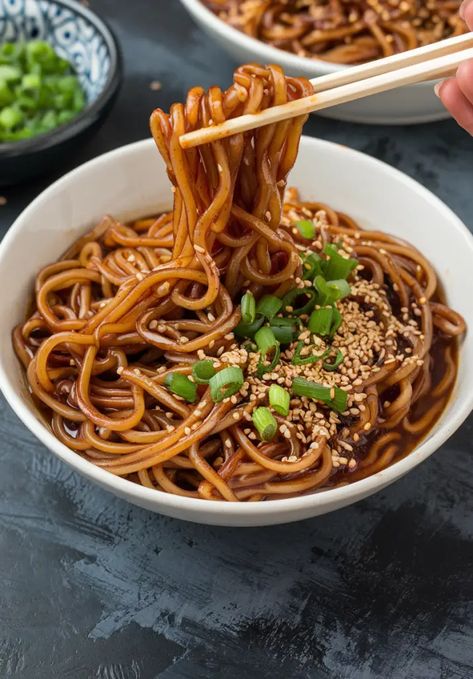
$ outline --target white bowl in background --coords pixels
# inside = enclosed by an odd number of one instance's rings
[[[13,352],[11,341],[11,329],[23,319],[32,292],[34,276],[41,267],[58,259],[75,239],[109,212],[121,219],[131,219],[164,209],[170,205],[172,195],[164,167],[152,140],[146,140],[123,147],[94,159],[62,177],[34,200],[17,219],[0,245],[0,288],[4,302],[0,330],[0,387],[16,414],[41,442],[62,460],[89,479],[132,503],[156,512],[191,521],[228,526],[253,526],[283,523],[320,515],[353,503],[387,486],[426,459],[458,428],[473,408],[473,333],[469,333],[462,345],[458,381],[448,408],[427,438],[407,457],[378,473],[350,485],[295,498],[255,503],[228,503],[175,496],[140,486],[97,467],[70,450],[55,438],[35,407],[27,389],[22,369]],[[473,237],[461,221],[435,196],[413,180],[387,165],[366,155],[339,145],[303,136],[297,161],[289,183],[299,188],[304,199],[323,201],[351,215],[367,228],[381,229],[409,240],[431,260],[445,286],[449,303],[465,317],[469,327],[473,329],[472,280]]]
[[[434,92],[435,82],[424,82],[376,95],[318,112],[318,115],[335,119],[360,123],[404,125],[432,122],[447,119],[450,115]],[[274,47],[243,33],[222,21],[199,0],[181,0],[198,25],[238,63],[256,62],[265,64],[276,63],[283,67],[287,75],[311,78],[342,70],[345,66],[316,59],[305,58]]]

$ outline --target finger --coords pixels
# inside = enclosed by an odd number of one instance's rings
[[[469,101],[473,106],[473,60],[463,63],[458,67],[456,78],[457,78],[457,82],[463,94]]]
[[[464,1],[460,9],[460,15],[464,20],[468,26],[469,29],[473,31],[473,0],[464,0]]]
[[[460,88],[456,79],[452,78],[441,84],[438,93],[444,105],[450,112],[460,126],[473,135],[473,105],[465,96]]]

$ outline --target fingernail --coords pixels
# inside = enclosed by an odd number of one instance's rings
[[[437,83],[434,87],[434,91],[436,95],[436,96],[440,98],[440,94],[442,85],[444,83]]]

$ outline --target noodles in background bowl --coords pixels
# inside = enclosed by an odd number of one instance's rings
[[[347,0],[201,0],[204,4],[226,23],[248,35],[270,45],[306,58],[315,58],[341,64],[358,64],[384,57],[465,33],[468,29],[457,13],[462,0]]]
[[[109,216],[72,246],[61,260],[38,273],[32,314],[14,333],[14,347],[26,370],[29,386],[39,406],[47,412],[54,433],[65,445],[104,469],[149,487],[174,494],[214,500],[253,501],[292,496],[353,481],[378,471],[410,451],[429,430],[444,409],[456,377],[456,337],[465,332],[464,320],[440,301],[435,274],[429,262],[413,247],[380,231],[365,232],[349,217],[322,204],[302,202],[295,190],[286,190],[286,176],[294,164],[304,118],[286,121],[186,152],[179,146],[179,134],[248,112],[255,112],[311,93],[309,82],[286,77],[278,67],[240,66],[228,91],[191,89],[184,104],[174,104],[169,115],[156,110],[151,117],[152,132],[167,167],[175,195],[172,212],[122,225]]]

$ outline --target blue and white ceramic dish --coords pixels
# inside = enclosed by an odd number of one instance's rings
[[[107,111],[117,91],[121,76],[121,68],[119,51],[115,38],[104,22],[83,5],[73,0],[0,0],[0,42],[13,42],[37,39],[49,42],[59,54],[73,65],[87,97],[87,107],[69,123],[47,133],[24,141],[0,144],[0,185],[13,184],[57,164],[71,148],[72,142],[94,128]]]

